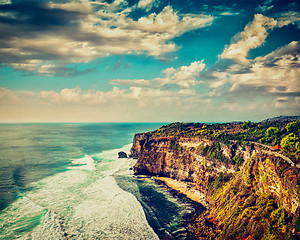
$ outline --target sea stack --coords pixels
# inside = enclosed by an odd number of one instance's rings
[[[128,158],[127,154],[124,152],[122,151],[118,153],[118,158]]]

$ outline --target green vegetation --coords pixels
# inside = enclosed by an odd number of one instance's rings
[[[233,178],[233,174],[232,173],[228,173],[220,172],[220,174],[215,176],[210,177],[208,185],[208,192],[212,194],[213,195],[215,194],[221,189],[225,186],[225,184]]]
[[[249,121],[242,123],[218,123],[214,124],[196,123],[172,123],[162,127],[156,131],[150,133],[155,137],[168,137],[172,136],[179,137],[185,137],[204,138],[220,142],[228,146],[232,144],[234,141],[243,146],[251,146],[250,142],[255,142],[267,145],[269,146],[282,145],[284,155],[290,158],[297,163],[300,163],[300,146],[299,142],[300,136],[300,121],[298,120],[294,122],[262,122],[254,123]],[[217,145],[211,147],[215,149],[205,149],[211,155],[207,157],[215,158],[218,154],[221,160],[228,161],[219,154]],[[241,165],[241,159],[235,159],[233,164]]]
[[[244,160],[243,156],[240,152],[239,154],[236,154],[232,159],[233,164],[238,165],[236,166],[241,166],[243,164]]]
[[[282,137],[281,143],[282,149],[287,153],[293,158],[297,160],[299,160],[300,150],[300,146],[299,137],[294,134],[295,133],[291,133],[283,138]]]
[[[248,121],[241,124],[241,126],[242,128],[246,129],[251,127],[252,123],[251,121]]]
[[[228,158],[227,158],[223,155],[220,143],[216,142],[211,146],[208,145],[204,146],[200,146],[199,149],[198,149],[201,154],[212,160],[215,159],[216,159],[220,160],[224,162],[228,162]]]
[[[300,194],[300,173],[298,168],[293,166],[277,154],[270,154],[269,151],[275,150],[288,157],[295,163],[300,163],[300,121],[288,122],[263,122],[255,123],[248,121],[243,123],[218,123],[214,124],[194,123],[173,123],[162,127],[156,131],[151,132],[151,136],[158,141],[169,141],[169,149],[173,150],[173,156],[177,157],[180,166],[191,168],[191,163],[195,164],[195,153],[205,158],[193,173],[197,175],[196,180],[193,180],[198,188],[205,193],[211,204],[210,208],[202,214],[196,215],[190,226],[191,233],[198,239],[217,239],[221,240],[238,239],[262,239],[266,240],[273,239],[297,239],[300,231],[300,211],[296,204]],[[181,144],[185,137],[195,139],[190,146]],[[258,148],[260,148],[267,151],[258,151],[250,158],[245,157]],[[281,146],[282,150],[269,148],[277,144]],[[199,146],[194,144],[199,142]]]
[[[286,125],[286,129],[288,133],[294,133],[298,132],[299,134],[300,128],[300,120],[297,120],[297,121],[289,123]]]
[[[266,136],[269,137],[275,137],[279,135],[279,129],[274,127],[269,127],[266,132]]]
[[[283,205],[283,196],[278,197],[270,191],[266,192],[258,189],[263,189],[262,184],[267,186],[273,183],[265,174],[258,166],[266,158],[263,156],[256,156],[246,162],[243,171],[231,176],[229,181],[215,189],[215,194],[213,194],[214,205],[210,211],[210,218],[214,220],[221,227],[220,234],[216,239],[245,239],[251,235],[251,239],[295,239],[293,232],[293,228],[298,226],[299,222],[299,213],[292,216],[288,208]],[[285,166],[285,168],[281,168],[282,175],[287,177],[289,182],[292,181],[292,176],[287,172],[291,169]],[[266,159],[264,164],[271,166],[282,160],[275,158],[273,159]],[[260,179],[258,182],[255,178]]]
[[[170,148],[171,148],[176,151],[179,151],[181,148],[179,144],[177,139],[176,138],[172,138],[170,142]]]
[[[243,168],[242,177],[243,180],[245,184],[249,185],[250,183],[251,185],[251,169],[253,162],[251,158],[250,160],[248,160],[245,164]]]

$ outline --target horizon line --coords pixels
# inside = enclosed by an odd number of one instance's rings
[[[270,119],[274,118],[287,117],[300,117],[300,115],[279,115],[272,117],[268,117],[261,120],[255,121],[247,119],[248,120],[240,120],[220,121],[180,121],[176,120],[172,121],[102,121],[94,121],[80,122],[62,121],[58,121],[56,122],[52,121],[46,122],[48,121],[42,122],[36,121],[20,122],[16,121],[8,122],[1,122],[0,120],[0,124],[59,124],[57,123],[64,124],[84,124],[91,123],[89,124],[98,123],[161,123],[166,124],[179,122],[177,123],[225,123],[244,122],[250,121],[253,122],[261,122]]]

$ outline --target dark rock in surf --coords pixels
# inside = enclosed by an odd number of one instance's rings
[[[118,154],[118,158],[128,158],[127,154],[124,152],[119,152]]]

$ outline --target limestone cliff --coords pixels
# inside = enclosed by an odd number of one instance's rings
[[[137,162],[134,168],[135,174],[142,174],[168,177],[189,183],[189,186],[198,190],[204,195],[207,202],[207,210],[204,214],[196,216],[190,227],[191,234],[197,239],[298,239],[300,230],[299,205],[300,178],[299,169],[289,164],[282,158],[267,152],[260,145],[249,142],[245,144],[235,141],[221,141],[213,137],[214,132],[210,132],[204,136],[195,136],[196,129],[187,129],[179,134],[158,134],[159,130],[151,133],[135,134],[130,156],[137,158]]]
[[[206,194],[208,190],[208,183],[214,178],[218,177],[223,172],[225,175],[236,172],[238,167],[233,164],[229,160],[233,159],[238,156],[244,159],[249,159],[254,153],[254,147],[245,147],[244,149],[235,143],[228,146],[224,144],[205,138],[169,137],[154,137],[148,133],[146,134],[136,134],[134,138],[133,145],[131,152],[131,156],[138,159],[137,163],[134,167],[135,174],[142,175],[154,175],[168,177],[183,181],[187,181],[195,184],[199,190]],[[222,157],[227,159],[227,161],[221,160],[216,156],[206,156],[202,153],[205,147],[213,148],[217,148],[217,151]]]

